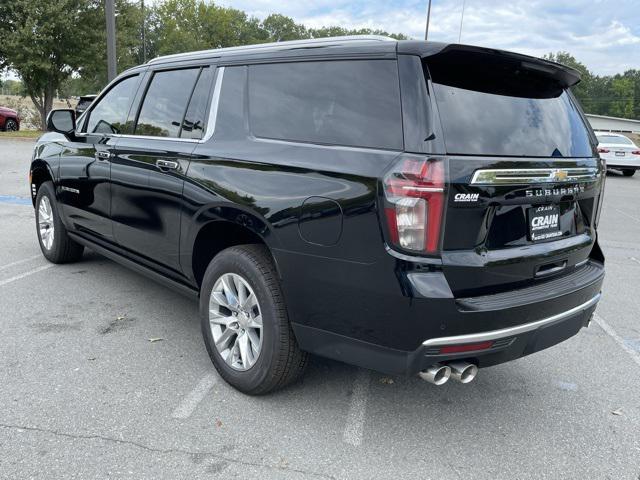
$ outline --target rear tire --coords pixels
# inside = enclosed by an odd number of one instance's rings
[[[629,177],[633,176],[635,173],[635,169],[623,169],[622,172],[624,176]]]
[[[38,190],[36,201],[36,208],[35,212],[37,233],[40,246],[43,254],[50,262],[58,264],[78,261],[82,256],[84,247],[74,241],[70,238],[64,225],[61,220],[57,203],[55,199],[54,188],[52,182],[48,181],[42,184]]]
[[[262,245],[243,245],[225,249],[213,258],[205,272],[201,288],[200,305],[201,327],[206,348],[215,367],[225,381],[241,392],[252,395],[261,395],[284,387],[296,381],[304,371],[309,355],[299,349],[290,324],[276,270],[266,247]],[[242,344],[243,336],[245,342],[244,353]],[[214,335],[218,340],[217,347]],[[254,307],[245,307],[250,304]]]
[[[19,130],[18,123],[13,119],[7,119],[5,123],[5,131],[17,131]]]

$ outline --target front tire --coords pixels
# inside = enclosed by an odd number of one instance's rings
[[[635,173],[635,169],[623,169],[622,172],[624,176],[629,177],[633,176]]]
[[[214,257],[205,272],[201,288],[200,305],[201,327],[206,348],[215,367],[225,381],[243,393],[254,395],[265,394],[289,385],[300,377],[306,365],[308,355],[299,349],[290,324],[277,274],[267,248],[261,245],[243,245],[226,249]]]
[[[64,225],[61,220],[52,182],[49,181],[42,184],[39,189],[36,199],[36,208],[35,212],[36,222],[36,226],[40,247],[43,254],[49,261],[56,264],[73,262],[79,260],[82,256],[84,247],[74,241],[70,238]]]

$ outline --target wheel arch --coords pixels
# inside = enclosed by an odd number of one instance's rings
[[[205,271],[213,257],[223,250],[229,247],[246,244],[260,244],[266,247],[273,262],[279,277],[280,273],[276,259],[273,254],[272,248],[278,243],[270,225],[263,219],[252,212],[235,207],[225,206],[218,206],[202,211],[191,225],[195,225],[187,236],[191,238],[187,244],[192,247],[187,253],[184,266],[188,266],[198,287],[200,288]]]
[[[43,182],[50,181],[54,182],[54,175],[51,166],[45,161],[41,159],[37,159],[31,162],[29,179],[31,194],[31,199],[35,208],[35,202],[38,191]]]

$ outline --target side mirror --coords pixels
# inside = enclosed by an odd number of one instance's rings
[[[72,133],[76,127],[74,110],[70,109],[56,109],[49,112],[47,119],[47,131],[60,133],[66,135]]]

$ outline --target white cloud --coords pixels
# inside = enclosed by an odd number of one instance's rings
[[[561,3],[557,0],[467,0],[461,42],[497,48],[502,48],[539,56],[545,53],[563,50],[568,51],[595,73],[602,74],[618,73],[630,68],[640,68],[640,2],[636,0],[565,0]],[[222,0],[224,5],[244,10],[262,19],[271,13],[281,13],[293,17],[296,21],[312,27],[335,25],[352,28],[367,27],[402,33],[421,39],[424,34],[427,1],[405,0],[370,1],[358,0],[319,0],[315,1],[267,0]],[[430,41],[458,42],[462,0],[433,0],[430,30]]]

